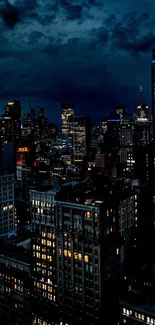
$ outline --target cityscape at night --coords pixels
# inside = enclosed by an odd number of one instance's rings
[[[0,325],[155,325],[155,146],[155,35],[152,31],[154,26],[155,3],[151,0],[141,1],[141,6],[131,0],[103,4],[101,0],[61,0],[57,2],[53,0],[1,0],[0,5],[0,38],[1,42],[0,57],[0,260]]]

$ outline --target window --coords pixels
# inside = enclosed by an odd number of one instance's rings
[[[84,257],[84,261],[87,262],[88,262],[88,255],[85,255]]]
[[[78,259],[81,260],[82,260],[82,254],[79,253],[78,255]]]
[[[46,255],[44,254],[42,254],[42,259],[45,260],[46,260]]]

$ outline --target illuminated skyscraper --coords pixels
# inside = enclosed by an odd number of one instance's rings
[[[143,101],[143,93],[142,84],[140,87],[140,102],[136,107],[136,115],[137,121],[147,122],[149,117],[148,110],[148,105],[145,105]]]
[[[152,71],[151,69],[152,75],[152,112],[153,128],[153,140],[155,140],[155,48],[153,48],[152,51]]]
[[[72,134],[73,132],[73,124],[74,112],[74,108],[73,104],[62,104],[61,116],[62,128],[62,133],[65,134]]]
[[[15,101],[7,102],[9,103],[5,106],[5,110],[3,116],[2,114],[3,120],[3,140],[2,138],[3,143],[11,142],[15,142],[20,138],[21,132],[21,108],[20,101],[18,100],[13,100]]]

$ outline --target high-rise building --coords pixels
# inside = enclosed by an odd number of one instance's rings
[[[4,114],[2,115],[3,119],[3,129],[4,127],[3,134],[3,143],[12,142],[16,142],[19,138],[20,140],[21,132],[21,108],[20,101],[18,100],[13,100],[15,101],[10,102],[6,105]]]
[[[75,117],[74,117],[73,136],[73,148],[74,158],[74,162],[81,162],[86,154],[89,154],[90,149],[91,135],[91,125],[89,117],[77,116]]]
[[[32,131],[33,124],[32,119],[32,117],[30,113],[25,113],[23,116],[23,121],[21,133],[22,133],[22,137],[26,137],[30,135],[31,135]]]
[[[153,48],[152,51],[152,63],[151,67],[152,81],[152,112],[153,128],[153,140],[155,140],[155,48]]]
[[[130,120],[126,119],[126,121],[124,118],[120,124],[120,162],[127,162],[128,157],[128,153],[132,151],[133,147],[133,141],[134,129],[134,125]]]
[[[74,110],[74,105],[72,104],[62,104],[61,113],[62,132],[64,134],[72,134],[73,132],[73,126]]]
[[[31,293],[30,295],[31,287],[31,276],[30,278],[31,270],[30,261],[28,261],[27,255],[24,260],[25,249],[21,253],[21,250],[17,251],[17,247],[13,252],[10,252],[10,248],[0,254],[0,314],[1,324],[5,324],[10,325],[15,324],[32,325],[31,304]]]
[[[14,202],[15,198],[14,197],[14,174],[0,174],[0,234],[3,234],[8,232],[14,230],[15,226],[15,219]]]
[[[115,307],[115,294],[111,295],[110,287],[115,285],[111,279],[116,275],[119,268],[119,245],[117,239],[118,229],[116,225],[115,214],[115,210],[112,206],[112,202],[106,203],[99,201],[88,204],[80,204],[56,200],[56,192],[53,190],[44,192],[31,191],[32,217],[33,230],[36,235],[33,240],[33,247],[34,267],[33,271],[34,287],[34,295],[37,301],[44,301],[46,307],[54,305],[59,307],[59,314],[63,322],[70,324],[100,324],[101,320],[109,318],[111,324],[117,324],[117,318],[114,311]],[[112,307],[113,313],[109,314]]]
[[[110,159],[111,162],[119,162],[120,160],[120,119],[109,119],[108,122],[108,127],[107,132],[105,136],[106,151],[107,155]]]
[[[148,121],[149,116],[148,111],[148,105],[145,105],[143,101],[143,89],[141,85],[140,87],[140,101],[138,105],[136,107],[136,117],[138,121],[142,121],[143,122]]]

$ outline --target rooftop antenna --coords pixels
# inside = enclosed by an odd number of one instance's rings
[[[140,105],[143,105],[143,88],[141,84],[140,87]]]

